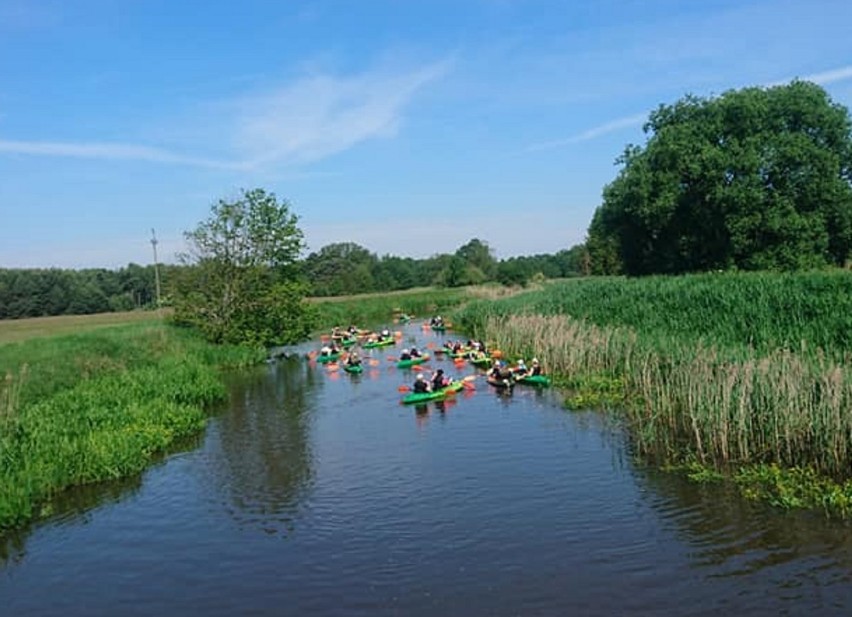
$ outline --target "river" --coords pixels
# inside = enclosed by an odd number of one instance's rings
[[[511,394],[497,392],[479,378],[453,401],[416,408],[401,406],[398,386],[411,383],[414,373],[397,369],[386,357],[398,354],[399,346],[370,355],[379,364],[354,377],[294,356],[230,379],[230,401],[215,412],[203,434],[132,481],[70,491],[51,518],[0,541],[0,615],[442,615],[644,615],[852,615],[852,528],[811,513],[788,513],[746,502],[723,487],[697,487],[634,462],[619,425],[600,413],[563,411],[556,393],[518,386]],[[440,342],[440,337],[409,326],[403,344]],[[445,360],[429,363],[459,377],[476,372]]]

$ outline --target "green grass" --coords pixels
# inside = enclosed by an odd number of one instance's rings
[[[196,432],[205,424],[205,408],[225,395],[218,367],[254,364],[265,356],[262,350],[209,346],[191,332],[165,325],[146,323],[94,330],[76,335],[41,338],[0,346],[0,530],[24,524],[49,511],[51,498],[69,487],[125,477],[140,472],[153,456],[180,438]]]
[[[0,345],[16,342],[22,342],[33,338],[48,337],[70,334],[75,334],[105,327],[120,326],[136,323],[160,323],[164,316],[170,314],[170,309],[162,309],[162,315],[155,311],[137,311],[106,313],[87,315],[69,315],[8,320],[0,320]]]
[[[353,323],[361,327],[369,327],[390,323],[395,313],[402,312],[422,318],[427,318],[437,313],[447,313],[452,309],[459,306],[471,298],[471,290],[463,288],[444,289],[436,288],[419,289],[383,294],[368,294],[342,297],[313,299],[319,311],[320,327],[325,330],[335,326],[345,327]]]

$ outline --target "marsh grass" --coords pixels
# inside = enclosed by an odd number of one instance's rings
[[[502,301],[470,304],[457,317],[467,330],[490,341],[509,355],[528,359],[535,355],[568,391],[566,402],[573,407],[617,406],[622,410],[636,452],[662,465],[694,464],[707,471],[741,472],[738,482],[748,496],[760,495],[779,505],[816,505],[846,515],[852,495],[848,480],[852,471],[852,387],[848,364],[847,323],[852,313],[852,294],[846,295],[851,278],[847,273],[815,273],[798,275],[729,275],[645,281],[608,280],[585,284],[578,281]],[[704,289],[710,280],[719,280],[715,304],[696,307],[682,298],[710,297],[688,288],[692,281]],[[642,310],[626,310],[624,296],[642,304]],[[572,288],[582,296],[582,308],[570,294]],[[779,316],[773,307],[783,304],[788,310]],[[810,336],[827,345],[827,351],[812,342]],[[811,484],[793,490],[796,480]],[[677,324],[665,332],[662,323]],[[737,302],[731,289],[741,290]],[[641,290],[656,290],[643,298]],[[620,284],[634,289],[618,290]]]
[[[140,472],[153,456],[181,438],[198,431],[205,423],[205,408],[226,394],[219,373],[220,366],[245,366],[265,358],[262,350],[210,346],[190,332],[163,325],[142,324],[98,330],[72,336],[33,339],[23,343],[0,346],[0,374],[7,375],[0,391],[0,529],[18,526],[49,511],[50,499],[68,487],[120,478]]]

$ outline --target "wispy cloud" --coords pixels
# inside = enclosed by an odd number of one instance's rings
[[[348,149],[370,139],[395,136],[400,125],[404,109],[419,89],[445,74],[450,65],[446,60],[404,73],[376,71],[348,77],[314,76],[303,78],[281,89],[252,97],[245,97],[227,106],[232,115],[224,120],[224,126],[230,127],[235,154],[231,160],[217,160],[200,156],[189,156],[170,150],[146,145],[119,143],[40,141],[0,139],[0,152],[24,155],[126,160],[238,170],[255,170],[313,162]]]
[[[537,151],[551,149],[591,140],[603,135],[615,132],[627,128],[639,126],[647,119],[648,113],[643,114],[637,114],[612,120],[569,137],[550,141],[542,142],[528,146],[526,151]]]
[[[174,163],[188,165],[219,168],[234,168],[240,164],[234,163],[229,163],[179,155],[159,148],[129,144],[29,141],[7,140],[0,139],[0,152],[16,154],[116,160],[138,160],[159,163]]]
[[[241,102],[237,133],[238,146],[245,154],[250,167],[259,167],[274,163],[302,163],[314,161],[347,149],[368,139],[395,136],[400,124],[403,110],[419,89],[445,74],[449,67],[449,62],[439,62],[406,74],[371,73],[343,78],[317,76],[303,79],[281,90]]]
[[[848,65],[843,67],[799,77],[798,79],[815,83],[821,85],[825,85],[842,81],[852,78],[852,65]],[[791,79],[774,82],[768,85],[774,86],[789,83]]]

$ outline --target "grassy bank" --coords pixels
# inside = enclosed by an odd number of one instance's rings
[[[852,326],[852,275],[844,272],[796,274],[723,274],[669,278],[581,280],[550,286],[543,290],[499,301],[469,304],[457,317],[465,329],[489,339],[505,351],[528,358],[536,354],[569,390],[568,403],[580,406],[606,402],[622,408],[637,452],[661,465],[688,466],[697,478],[694,466],[736,478],[746,495],[763,497],[779,505],[817,507],[846,516],[852,503],[852,420],[852,383],[849,372]]]
[[[199,430],[205,423],[204,407],[226,395],[218,374],[218,367],[244,365],[257,362],[265,355],[260,351],[208,345],[191,333],[158,323],[143,323],[96,329],[73,335],[32,338],[24,343],[0,344],[0,529],[18,526],[50,512],[51,497],[71,486],[119,478],[140,472],[153,456],[178,439]]]
[[[48,337],[70,334],[76,334],[106,327],[136,323],[158,323],[171,312],[171,309],[162,309],[161,312],[153,311],[136,311],[105,313],[89,315],[68,315],[9,320],[0,320],[0,345],[16,342],[22,342],[33,338]]]
[[[437,288],[418,288],[418,289],[382,294],[367,294],[341,297],[312,299],[318,308],[320,328],[326,330],[337,325],[345,327],[353,323],[359,326],[368,327],[391,323],[394,313],[399,311],[422,318],[426,318],[437,313],[445,313],[467,301],[473,296],[471,290],[464,288],[443,289]]]

